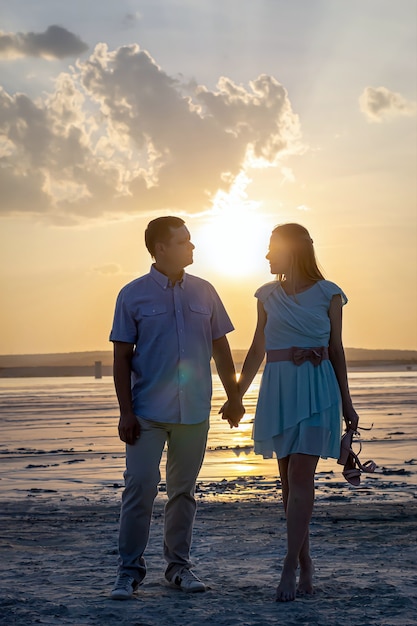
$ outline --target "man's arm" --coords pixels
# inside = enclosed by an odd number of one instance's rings
[[[120,439],[126,443],[132,445],[139,435],[140,429],[138,421],[133,410],[131,390],[131,363],[134,345],[129,343],[114,341],[114,355],[113,372],[115,388],[120,408],[120,417],[118,429]]]
[[[213,358],[216,364],[217,371],[222,383],[228,398],[227,409],[223,417],[228,420],[231,427],[238,425],[245,412],[239,394],[234,363],[232,357],[230,347],[226,336],[223,336],[213,341]]]

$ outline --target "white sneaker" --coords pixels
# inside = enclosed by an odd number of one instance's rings
[[[138,586],[138,582],[132,577],[125,573],[120,573],[117,577],[113,588],[111,592],[111,599],[116,600],[126,600],[132,598],[134,593]]]
[[[173,579],[169,581],[171,586],[182,590],[188,592],[202,592],[206,591],[206,586],[190,569],[184,568],[174,575]]]

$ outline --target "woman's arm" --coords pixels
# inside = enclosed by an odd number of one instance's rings
[[[358,425],[359,417],[353,406],[350,394],[348,383],[346,362],[342,339],[342,300],[340,295],[334,295],[329,308],[329,315],[331,327],[329,346],[329,357],[335,372],[341,393],[343,414],[347,429],[350,428],[356,430]]]
[[[267,317],[262,303],[258,299],[257,310],[258,318],[253,340],[243,365],[242,371],[239,378],[239,392],[241,397],[243,397],[253,380],[265,356],[265,343],[264,330]]]

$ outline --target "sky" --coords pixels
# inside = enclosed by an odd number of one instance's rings
[[[375,349],[417,349],[417,217],[416,38],[417,6],[414,0],[222,0],[164,0],[84,2],[47,0],[0,0],[0,290],[0,354],[26,354],[110,349],[109,336],[117,293],[124,284],[149,271],[151,259],[145,248],[143,234],[149,220],[160,215],[178,215],[185,219],[195,245],[194,264],[187,271],[210,281],[218,291],[236,328],[229,338],[232,348],[249,347],[256,319],[255,288],[272,279],[265,256],[272,227],[280,223],[299,222],[309,229],[324,276],[341,286],[350,300],[344,311],[344,346]]]

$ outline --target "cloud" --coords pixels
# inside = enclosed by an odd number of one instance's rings
[[[142,16],[140,12],[138,11],[137,11],[133,13],[129,12],[124,15],[122,23],[125,28],[132,28],[136,26],[137,22],[141,20]]]
[[[282,184],[287,183],[294,183],[296,179],[295,175],[293,171],[290,167],[286,167],[284,166],[282,167],[281,168],[282,180]]]
[[[286,89],[273,77],[262,74],[246,87],[235,84],[230,78],[220,77],[215,91],[194,83],[183,83],[164,72],[147,52],[132,44],[110,52],[104,44],[99,44],[89,59],[77,62],[76,67],[57,78],[54,92],[36,102],[23,94],[11,95],[0,89],[0,178],[8,180],[0,199],[0,213],[7,214],[19,212],[46,216],[63,222],[88,218],[168,211],[198,213],[209,208],[217,192],[229,190],[240,173],[255,165],[276,166],[286,155],[300,151],[300,132],[298,116],[294,114]]]
[[[93,271],[102,275],[117,275],[122,273],[120,265],[115,263],[107,263],[109,264],[104,264],[100,266],[93,267]]]
[[[34,57],[41,57],[47,59],[60,59],[77,56],[88,50],[88,45],[81,40],[80,38],[64,28],[56,25],[50,25],[44,33],[10,33],[0,32],[0,58],[13,58],[25,56]]]
[[[416,112],[416,103],[407,100],[399,93],[391,91],[385,87],[381,86],[376,88],[372,87],[366,87],[361,95],[359,99],[360,109],[367,117],[370,122],[381,122],[389,117],[414,115]]]

